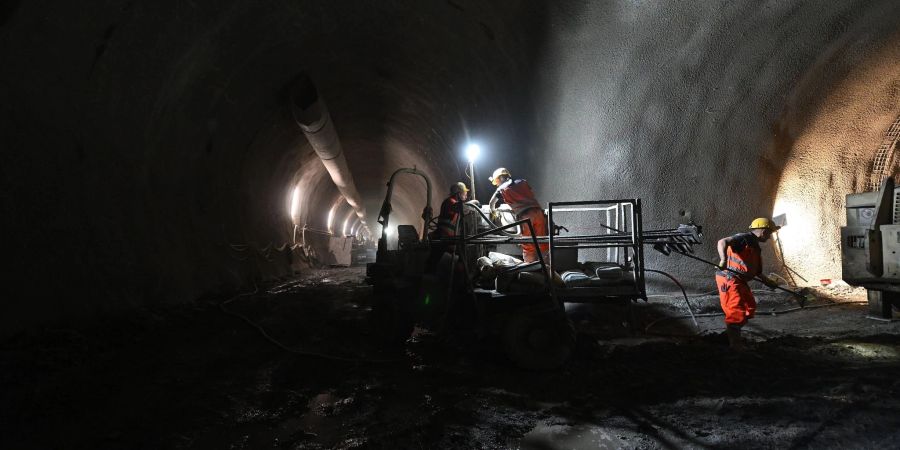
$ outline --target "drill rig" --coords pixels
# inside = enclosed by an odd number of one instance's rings
[[[576,332],[565,313],[564,303],[615,303],[627,307],[638,299],[647,300],[644,247],[648,245],[680,252],[691,252],[693,245],[701,243],[701,227],[691,224],[668,229],[644,230],[641,199],[622,199],[550,203],[547,211],[551,231],[549,236],[535,236],[530,220],[516,220],[508,214],[497,221],[475,201],[461,203],[456,238],[431,239],[428,232],[432,219],[430,179],[417,169],[399,169],[391,177],[378,220],[383,227],[375,262],[367,265],[367,281],[374,286],[376,301],[372,308],[386,334],[404,342],[416,324],[442,335],[470,336],[472,343],[494,338],[500,341],[508,357],[519,366],[530,369],[551,369],[562,365],[573,352]],[[397,248],[389,249],[386,231],[390,225],[391,201],[395,177],[403,172],[423,177],[427,187],[421,235],[409,224],[397,225]],[[500,254],[495,249],[533,243],[541,256],[535,262],[525,263]],[[426,270],[426,262],[434,249],[447,249],[433,270]],[[559,217],[566,217],[568,227],[554,225]],[[549,244],[548,255],[542,255],[539,244]],[[522,236],[521,227],[531,228],[531,236]]]

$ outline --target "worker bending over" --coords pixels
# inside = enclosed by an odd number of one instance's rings
[[[457,182],[450,185],[450,195],[442,202],[439,215],[437,219],[437,227],[430,235],[431,239],[439,239],[456,237],[457,226],[463,204],[467,200],[469,191],[466,185],[462,182]],[[432,249],[426,264],[426,271],[433,271],[441,257],[447,251],[452,248],[449,244],[433,244]]]
[[[754,314],[756,309],[756,303],[753,293],[747,283],[756,277],[770,288],[778,285],[774,281],[762,275],[762,263],[760,243],[768,241],[772,234],[780,228],[767,218],[756,218],[750,225],[750,232],[741,233],[718,240],[717,247],[719,259],[716,281],[719,293],[721,306],[725,315],[726,333],[731,349],[738,351],[744,350],[741,338],[741,329]]]
[[[512,178],[510,172],[505,168],[497,168],[488,180],[497,188],[489,203],[492,210],[496,209],[495,204],[506,203],[511,209],[517,220],[530,219],[536,236],[548,236],[547,221],[542,208],[526,180]],[[538,254],[534,244],[521,244],[524,262],[533,262],[538,260]],[[541,254],[546,258],[549,248],[549,243],[540,243]],[[525,224],[521,228],[523,236],[531,236],[531,232]]]

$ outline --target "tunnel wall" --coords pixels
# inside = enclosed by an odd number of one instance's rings
[[[785,266],[792,268],[783,275],[797,282],[817,283],[822,279],[841,278],[840,227],[846,225],[845,194],[870,190],[870,175],[875,154],[886,130],[900,118],[900,32],[892,45],[887,45],[877,50],[828,91],[823,93],[814,113],[792,132],[794,136],[790,159],[786,161],[775,196],[773,210],[775,215],[785,215],[788,224],[779,233]],[[900,181],[900,160],[888,161],[883,174]]]
[[[450,182],[463,179],[462,148],[471,140],[481,143],[485,154],[476,166],[480,200],[488,200],[487,175],[500,164],[533,182],[542,202],[623,196],[644,198],[648,224],[666,225],[691,217],[706,226],[708,241],[743,228],[752,217],[770,213],[787,163],[823,98],[854,101],[822,94],[858,73],[854,69],[887,45],[896,45],[897,2],[671,2],[385,1],[364,3],[352,1],[69,1],[7,2],[0,11],[0,143],[4,147],[0,198],[9,267],[0,309],[2,335],[38,325],[101,317],[113,313],[230,294],[300,268],[284,244],[292,244],[291,192],[301,185],[301,224],[321,230],[338,193],[286,109],[287,84],[300,72],[308,73],[327,103],[368,213],[379,211],[388,176],[397,168],[414,166],[432,175],[435,209]],[[877,147],[879,125],[897,105],[896,65],[888,65],[872,85],[884,99],[854,145],[859,158],[847,164],[851,182],[861,176],[867,148]],[[392,223],[420,224],[422,181],[407,176],[398,183]],[[706,271],[655,258],[652,264],[679,272],[702,286]],[[378,234],[374,216],[367,221]]]
[[[286,109],[287,84],[300,72],[308,73],[327,102],[356,183],[370,214],[378,213],[389,175],[398,167],[416,167],[430,174],[436,187],[432,203],[439,203],[451,181],[463,176],[458,160],[468,133],[515,143],[520,130],[512,114],[523,109],[535,41],[542,35],[540,6],[518,1],[482,2],[352,1],[105,1],[67,2],[63,1],[6,2],[0,12],[0,141],[3,147],[2,202],[8,261],[6,293],[0,300],[0,335],[60,321],[68,323],[148,307],[249,290],[259,281],[286,275],[300,267],[285,247],[294,237],[289,198],[296,185],[302,185],[300,223],[322,231],[337,192]],[[419,180],[405,179],[398,183],[393,222],[417,224],[425,201]],[[373,234],[381,232],[369,216]]]
[[[900,16],[900,2],[566,2],[555,4],[549,13],[552,32],[541,52],[534,128],[541,130],[529,153],[531,176],[545,201],[639,197],[643,199],[646,228],[666,228],[692,220],[704,226],[706,244],[696,249],[699,256],[716,260],[715,240],[746,229],[753,218],[774,214],[781,184],[800,183],[790,194],[811,210],[787,210],[788,225],[781,234],[788,264],[811,283],[823,278],[840,278],[839,229],[844,216],[843,195],[861,190],[883,133],[900,112],[900,60],[895,56],[900,44],[896,18]],[[647,266],[668,270],[697,290],[714,289],[711,268],[678,256],[666,257],[650,252]],[[769,244],[764,252],[768,270],[787,274]]]

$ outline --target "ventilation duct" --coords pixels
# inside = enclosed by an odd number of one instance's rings
[[[332,180],[346,201],[353,209],[366,230],[366,212],[346,162],[341,144],[326,106],[311,79],[305,74],[301,74],[291,83],[290,94],[290,104],[293,117],[327,170]]]

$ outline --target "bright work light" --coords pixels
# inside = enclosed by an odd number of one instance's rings
[[[472,143],[467,146],[466,151],[466,155],[469,163],[473,163],[477,159],[479,155],[481,150],[479,144]]]

